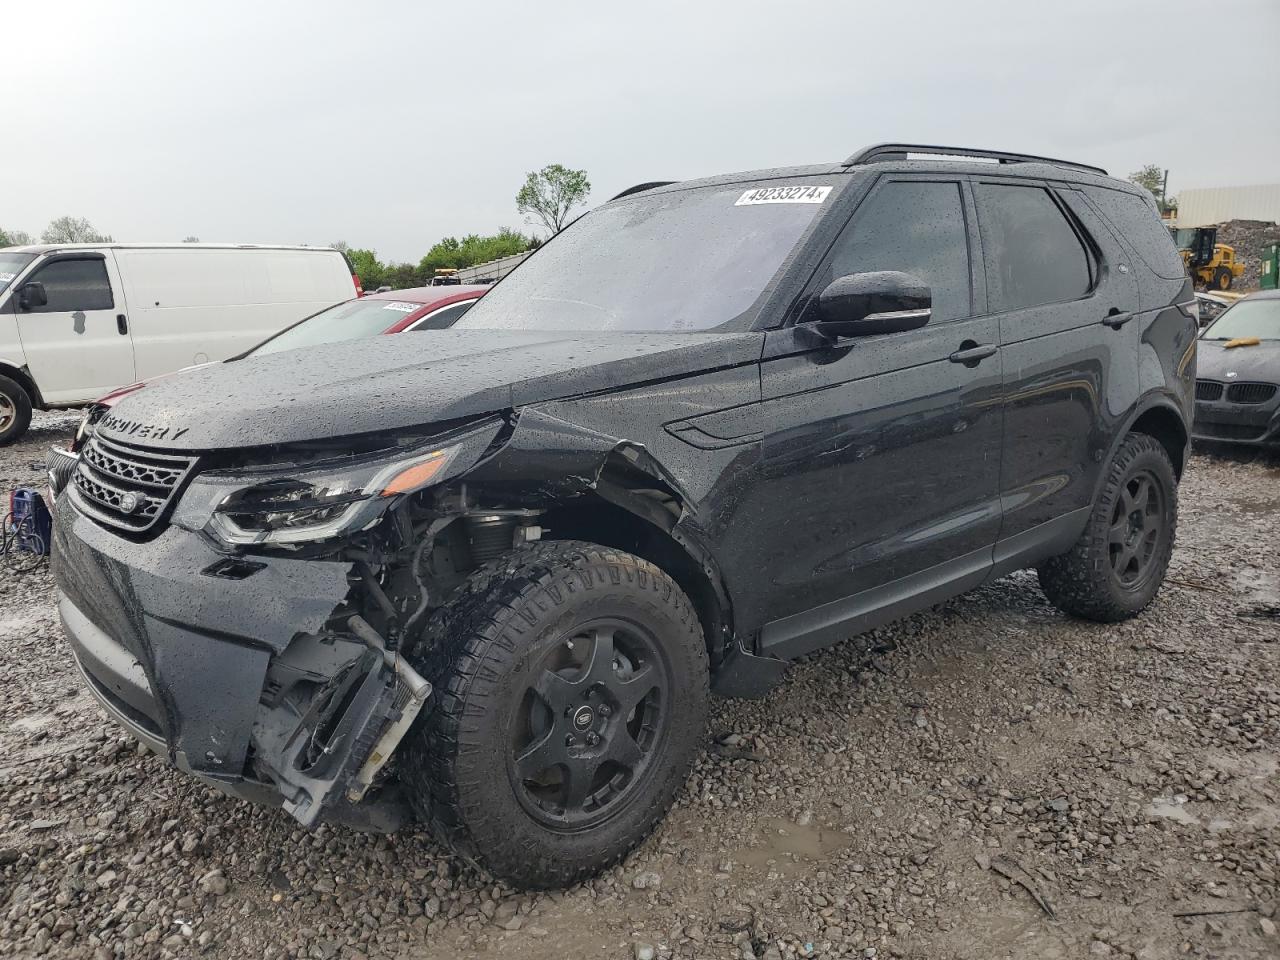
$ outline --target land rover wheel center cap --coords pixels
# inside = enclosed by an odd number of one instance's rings
[[[595,717],[595,712],[590,706],[582,706],[573,714],[573,724],[576,729],[581,731],[590,728],[594,721]]]

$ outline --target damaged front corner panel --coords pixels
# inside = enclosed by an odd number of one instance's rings
[[[354,633],[366,641],[360,645],[347,638],[301,636],[274,665],[267,681],[274,698],[260,710],[253,737],[256,765],[279,787],[285,810],[308,828],[322,818],[356,823],[370,818],[350,808],[360,804],[430,695],[431,687],[405,660],[387,651],[380,638],[357,616]]]
[[[491,491],[512,503],[533,505],[582,494],[592,489],[608,456],[618,445],[618,439],[576,425],[529,407],[518,412],[515,428],[507,442],[496,452],[469,471],[465,478],[468,483]]]
[[[542,505],[595,491],[611,500],[608,490],[645,485],[667,494],[677,506],[677,513],[660,524],[669,531],[690,506],[690,499],[672,475],[649,452],[642,443],[612,436],[575,424],[535,408],[527,408],[516,413],[514,431],[502,447],[467,473],[464,479],[473,487],[481,488],[511,504]],[[632,474],[637,481],[624,486],[617,483],[614,476]]]

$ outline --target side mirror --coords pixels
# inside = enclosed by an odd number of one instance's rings
[[[30,281],[21,287],[18,294],[18,305],[23,310],[29,310],[47,305],[48,299],[46,291],[42,283],[38,281]]]
[[[928,285],[913,275],[896,271],[878,271],[843,276],[835,280],[823,290],[818,299],[818,326],[823,332],[836,337],[850,337],[899,332],[920,328],[929,322],[931,314],[931,291]]]

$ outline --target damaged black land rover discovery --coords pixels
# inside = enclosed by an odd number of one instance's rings
[[[895,145],[866,149],[844,163],[638,186],[585,215],[494,288],[453,329],[230,360],[164,379],[125,398],[93,428],[78,457],[54,453],[56,575],[64,630],[88,685],[114,719],[179,768],[238,796],[280,805],[304,825],[330,820],[390,829],[411,813],[494,874],[527,886],[566,885],[617,861],[649,833],[671,804],[703,744],[709,692],[759,697],[781,680],[788,661],[1021,568],[1036,567],[1048,598],[1065,612],[1105,623],[1134,616],[1154,599],[1171,553],[1195,376],[1196,323],[1191,283],[1148,195],[1091,167],[1015,154]]]

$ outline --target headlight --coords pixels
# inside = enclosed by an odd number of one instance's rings
[[[70,449],[74,452],[78,452],[85,442],[90,428],[96,424],[106,412],[107,408],[98,404],[93,404],[86,409],[75,432]]]
[[[388,462],[384,460],[325,471],[300,471],[287,478],[269,480],[229,493],[217,506],[209,522],[210,531],[225,543],[236,545],[301,543],[322,540],[364,528],[380,517],[390,498],[423,489],[441,475],[459,450],[458,444]]]

